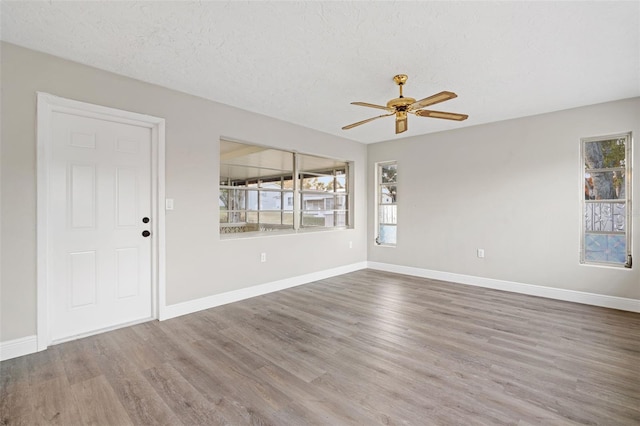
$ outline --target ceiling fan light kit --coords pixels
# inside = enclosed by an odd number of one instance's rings
[[[444,91],[418,101],[413,98],[403,96],[403,87],[409,77],[404,74],[399,74],[393,77],[394,82],[399,86],[399,97],[389,100],[385,106],[362,102],[353,102],[350,104],[385,110],[389,114],[384,114],[345,126],[341,129],[347,130],[380,118],[395,115],[396,119],[395,132],[397,134],[405,132],[408,128],[407,114],[413,114],[422,117],[445,119],[458,121],[462,121],[467,119],[469,115],[449,112],[426,110],[422,108],[458,97],[454,92]]]

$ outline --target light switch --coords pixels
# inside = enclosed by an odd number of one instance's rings
[[[166,210],[173,210],[174,208],[174,199],[166,199],[165,202],[166,206]]]

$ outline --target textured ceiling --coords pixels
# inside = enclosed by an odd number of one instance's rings
[[[65,2],[52,0],[44,2],[1,2],[1,37],[5,41],[332,134],[367,143],[417,135],[636,96],[640,96],[640,1],[563,2],[232,2],[111,2],[91,1]],[[468,121],[458,122],[409,116],[409,131],[396,137],[391,116],[347,131],[340,130],[344,125],[378,115],[383,111],[348,104],[353,100],[381,104],[398,95],[392,77],[401,72],[409,75],[404,95],[420,99],[444,90],[455,91],[459,97],[432,108],[469,114]]]

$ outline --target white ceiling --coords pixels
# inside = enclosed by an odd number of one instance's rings
[[[640,1],[552,2],[337,2],[330,1],[266,2],[150,2],[58,1],[52,0],[43,2],[1,1],[1,39],[26,47],[297,124],[366,143],[440,131],[625,98],[640,96]],[[404,95],[420,99],[444,90],[455,91],[459,96],[432,109],[470,114],[468,120],[461,122],[409,116],[409,130],[396,137],[391,116],[347,131],[340,130],[342,126],[384,113],[379,110],[350,105],[351,100],[382,104],[398,95],[392,77],[401,72],[409,75]]]

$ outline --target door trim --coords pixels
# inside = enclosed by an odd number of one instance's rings
[[[51,136],[52,116],[54,112],[64,112],[80,116],[145,127],[151,129],[151,200],[153,217],[151,258],[152,302],[152,319],[161,318],[166,306],[165,243],[165,212],[164,208],[165,190],[165,119],[64,98],[42,92],[37,92],[37,229],[37,302],[37,351],[44,350],[52,343],[51,339],[49,315],[49,260],[47,254],[48,241],[49,167],[51,160],[52,143]]]

